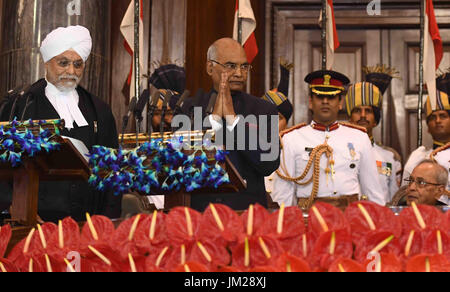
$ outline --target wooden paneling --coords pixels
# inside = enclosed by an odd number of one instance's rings
[[[391,58],[392,65],[400,71],[401,79],[394,79],[391,88],[391,92],[394,99],[396,109],[397,125],[400,131],[394,134],[399,136],[401,141],[406,141],[401,144],[405,158],[410,153],[417,148],[417,130],[418,126],[417,115],[419,80],[418,66],[419,62],[418,49],[419,39],[420,35],[418,30],[410,29],[389,31],[390,46],[389,51]],[[429,135],[424,115],[422,123],[423,145],[431,147],[433,138]],[[440,28],[440,34],[444,41],[450,40],[450,29]],[[448,61],[448,52],[447,56],[441,64],[441,69],[447,68],[450,64]],[[427,96],[424,92],[423,100],[424,102]]]
[[[187,33],[186,54],[187,88],[193,91],[202,88],[209,90],[211,87],[211,81],[205,70],[207,51],[210,45],[218,39],[225,37],[232,37],[233,31],[236,0],[187,0]],[[265,72],[264,55],[265,51],[264,44],[265,42],[264,37],[265,25],[264,21],[265,9],[265,1],[261,0],[251,0],[252,5],[258,25],[255,33],[260,51],[253,63],[254,68],[251,77],[251,94],[259,96],[265,92],[264,81]]]
[[[407,46],[408,54],[407,58],[408,71],[408,75],[407,84],[408,94],[418,94],[419,88],[419,77],[420,43],[408,43]],[[444,55],[438,70],[438,72],[445,72],[450,66],[450,36],[447,29],[441,29],[440,33],[441,37],[444,41]],[[416,108],[417,104],[413,107]],[[407,106],[408,109],[411,108]]]

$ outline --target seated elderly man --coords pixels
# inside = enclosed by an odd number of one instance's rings
[[[397,198],[398,205],[406,205],[410,206],[414,201],[417,204],[422,204],[436,206],[446,205],[442,202],[446,195],[447,197],[446,188],[448,181],[448,171],[443,167],[437,163],[431,160],[423,160],[412,172],[409,178],[406,178],[405,181],[408,185],[403,195],[397,194],[397,197],[401,196],[403,198]]]

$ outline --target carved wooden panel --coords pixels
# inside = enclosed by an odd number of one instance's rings
[[[418,119],[417,115],[419,80],[419,47],[418,47],[420,35],[419,31],[411,29],[403,30],[391,30],[389,35],[391,47],[390,52],[393,66],[399,70],[402,78],[394,80],[391,89],[396,102],[396,108],[397,116],[405,115],[404,121],[397,119],[397,124],[400,130],[398,134],[402,141],[408,141],[402,145],[403,150],[407,157],[417,146],[417,137]],[[432,137],[429,136],[424,114],[423,119],[423,145],[430,147],[432,144]],[[450,47],[446,46],[445,57],[440,67],[442,69],[450,67],[449,59]],[[450,29],[441,28],[440,33],[443,40],[450,40]],[[424,102],[426,98],[426,93],[423,97]]]
[[[420,49],[420,44],[407,44],[408,54],[408,62],[407,60],[408,68],[408,94],[418,94],[419,86],[419,71]],[[450,43],[444,45],[444,56],[439,67],[439,72],[445,72],[450,66]],[[447,30],[440,30],[441,37],[444,37],[444,40],[450,39],[446,38]]]

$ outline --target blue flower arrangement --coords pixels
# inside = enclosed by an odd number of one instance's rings
[[[10,164],[14,168],[21,166],[23,163],[23,159],[27,157],[34,157],[38,154],[45,152],[48,153],[52,151],[59,150],[61,145],[56,141],[53,138],[59,135],[59,127],[62,123],[61,119],[49,122],[47,121],[42,121],[34,122],[31,120],[24,122],[19,122],[15,120],[8,124],[0,126],[0,162]],[[39,133],[35,133],[29,128],[36,128],[39,127]],[[44,130],[44,126],[54,127],[55,131],[53,133],[48,127]]]
[[[183,145],[183,137],[178,137],[168,141],[156,139],[146,143],[133,150],[114,149],[98,146],[93,147],[89,155],[92,172],[89,183],[101,192],[111,190],[117,195],[132,191],[155,195],[176,192],[185,189],[188,193],[201,188],[217,188],[222,185],[230,182],[229,176],[219,163],[225,163],[227,152],[215,149],[215,156],[209,159],[204,149],[211,149],[211,145],[202,145],[205,147],[197,147],[185,152],[181,151]]]

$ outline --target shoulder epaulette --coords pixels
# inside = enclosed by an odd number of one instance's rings
[[[302,123],[300,124],[299,124],[283,131],[280,134],[280,139],[284,137],[283,136],[293,131],[304,127],[308,125],[307,123]]]
[[[380,143],[376,143],[377,145],[385,150],[392,152],[394,155],[394,159],[397,161],[402,162],[402,159],[399,153],[394,149],[390,147],[384,145]]]
[[[355,129],[359,130],[367,134],[367,132],[366,128],[360,126],[347,122],[339,122],[340,125]]]
[[[430,157],[431,157],[433,160],[435,156],[440,152],[444,151],[448,149],[450,149],[450,143],[447,143],[447,144],[443,146],[438,148],[431,153]]]

